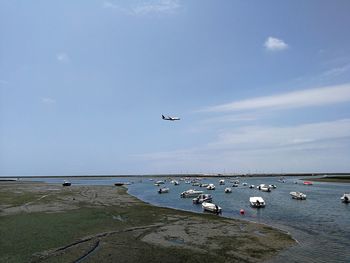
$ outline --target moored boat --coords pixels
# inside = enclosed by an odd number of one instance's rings
[[[291,195],[293,199],[304,200],[306,199],[306,194],[304,194],[300,192],[290,192],[290,196]]]
[[[158,191],[159,194],[166,193],[170,192],[169,191],[169,188],[160,188]]]
[[[65,186],[71,186],[71,182],[70,182],[66,180],[65,180],[62,185]]]
[[[219,181],[219,185],[225,185],[225,179],[224,181],[223,179]]]
[[[344,195],[340,198],[342,202],[346,203],[350,203],[350,193],[344,193]]]
[[[210,202],[208,203],[212,202],[212,196],[209,194],[201,194],[197,196],[197,197],[193,199],[193,203],[196,204],[200,204],[204,202]]]
[[[220,208],[218,205],[212,203],[204,202],[203,201],[202,206],[204,210],[205,211],[212,212],[218,214],[222,212],[221,206]]]
[[[185,191],[180,194],[180,197],[185,198],[196,197],[204,192],[202,191],[192,189],[188,189],[190,190]]]
[[[304,181],[303,184],[305,185],[309,185],[309,186],[314,184],[310,181]]]
[[[165,184],[165,182],[161,180],[160,180],[155,183],[159,185],[161,184]]]
[[[249,188],[253,189],[255,186],[256,185],[250,185]]]
[[[257,208],[265,207],[265,202],[263,198],[261,197],[250,197],[250,199],[249,200],[252,207]]]
[[[207,190],[215,190],[215,185],[214,184],[210,184],[207,186]]]
[[[224,192],[227,193],[232,193],[232,188],[228,187],[226,188],[225,188]]]

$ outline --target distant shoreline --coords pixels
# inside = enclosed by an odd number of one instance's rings
[[[256,174],[219,174],[221,173],[215,174],[142,174],[136,175],[138,174],[122,175],[124,174],[116,175],[102,175],[104,174],[98,175],[53,175],[29,176],[0,176],[0,181],[12,181],[18,178],[97,178],[95,177],[102,178],[112,178],[135,177],[143,177],[147,178],[158,177],[208,177],[206,178],[215,177],[258,177],[287,177],[296,176],[300,177],[309,176],[350,176],[350,172],[348,173],[272,173],[260,174],[262,173]]]
[[[348,175],[349,176],[343,175],[345,176],[334,176],[319,178],[309,178],[306,180],[321,182],[327,182],[344,183],[350,183],[350,176]]]

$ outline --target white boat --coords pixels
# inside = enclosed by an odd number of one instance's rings
[[[191,184],[193,185],[191,186],[200,186],[199,182],[195,182]]]
[[[293,199],[304,200],[306,199],[306,194],[304,194],[300,192],[290,192],[290,196],[291,195]]]
[[[251,188],[251,189],[255,187],[255,185],[250,185],[249,188]]]
[[[186,191],[185,191],[180,194],[181,197],[184,198],[196,197],[201,194],[203,193],[203,191],[193,190],[195,189],[190,189]]]
[[[235,183],[231,186],[234,187],[238,187],[239,185]]]
[[[247,186],[247,183],[242,183],[242,186]]]
[[[225,179],[224,181],[223,179],[219,181],[219,185],[225,185]]]
[[[261,189],[259,190],[266,192],[271,192],[271,188],[268,186],[264,186],[259,188]]]
[[[209,185],[206,183],[198,185],[201,187],[207,187]]]
[[[346,203],[350,203],[350,193],[344,193],[344,195],[340,198],[342,202]]]
[[[215,185],[214,184],[210,184],[207,186],[207,190],[215,190]]]
[[[156,184],[160,185],[161,184],[165,184],[165,182],[161,180],[157,181],[156,180]]]
[[[226,188],[225,188],[224,192],[227,193],[232,193],[232,188],[228,187]]]
[[[250,197],[249,201],[250,201],[251,206],[256,208],[265,207],[265,202],[263,198],[261,197]]]
[[[222,212],[221,206],[220,208],[218,205],[212,203],[204,202],[203,201],[202,206],[205,211],[216,213],[217,213],[217,214]]]
[[[268,186],[272,189],[276,189],[278,187],[276,185],[272,184],[271,184]]]
[[[170,192],[169,191],[169,188],[160,188],[158,191],[159,194],[166,193]]]
[[[262,191],[269,192],[271,191],[271,188],[267,185],[263,184],[259,184],[261,185],[257,186],[257,190],[258,189]]]
[[[179,185],[179,182],[175,180],[174,179],[174,183],[172,184],[176,185],[174,186]]]
[[[209,194],[201,194],[197,196],[197,197],[193,199],[193,203],[196,204],[200,204],[204,202],[210,202],[208,203],[212,202],[212,196]]]

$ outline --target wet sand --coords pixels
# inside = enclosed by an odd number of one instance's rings
[[[294,240],[287,234],[279,230],[266,226],[245,221],[223,218],[219,216],[208,214],[199,214],[149,205],[126,193],[126,189],[122,187],[106,186],[78,186],[64,187],[56,185],[32,182],[0,182],[0,262],[188,262],[260,262],[269,259],[285,248],[295,245]]]

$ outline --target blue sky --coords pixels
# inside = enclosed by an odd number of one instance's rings
[[[3,0],[0,6],[0,175],[136,174],[159,173],[220,172],[350,172],[350,167],[350,2],[346,1],[273,1],[145,0],[123,1],[23,1]],[[180,116],[181,122],[169,122],[161,120],[161,114]]]

